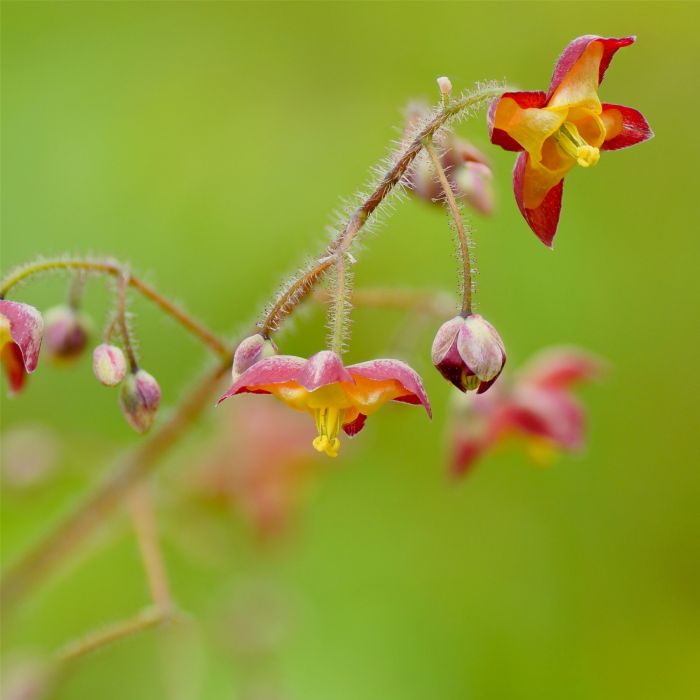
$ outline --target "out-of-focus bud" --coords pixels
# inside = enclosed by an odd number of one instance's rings
[[[45,313],[45,345],[51,359],[58,362],[69,362],[78,358],[84,350],[88,342],[91,324],[86,316],[77,310],[67,305],[62,305],[53,308]]]
[[[255,334],[246,338],[240,343],[235,351],[232,368],[232,373],[233,381],[236,381],[241,374],[254,364],[261,360],[272,356],[278,354],[278,349],[276,345],[271,339],[263,337],[261,334]]]
[[[449,78],[445,76],[437,77],[437,82],[440,92],[444,95],[449,96],[452,90],[452,84]]]
[[[11,395],[18,393],[23,388],[27,374],[33,372],[37,366],[44,329],[44,321],[38,310],[27,304],[0,299],[0,360],[4,368],[8,381]]]
[[[495,328],[478,314],[472,314],[466,317],[458,316],[444,323],[439,329],[435,337],[432,348],[432,360],[434,365],[443,376],[463,392],[476,389],[478,394],[485,392],[496,380],[500,374],[506,361],[506,355],[503,343]]]
[[[487,216],[493,214],[495,198],[492,184],[493,174],[489,166],[479,162],[469,161],[455,172],[455,180],[458,188],[467,203],[476,211]]]
[[[119,401],[121,409],[128,423],[139,433],[144,433],[148,431],[153,423],[159,407],[161,396],[161,391],[158,383],[153,376],[140,368],[137,372],[128,374],[121,387]]]
[[[101,344],[94,349],[93,356],[93,370],[96,377],[103,385],[113,387],[121,383],[126,375],[127,369],[127,364],[125,356],[123,352],[119,347],[109,344]]]

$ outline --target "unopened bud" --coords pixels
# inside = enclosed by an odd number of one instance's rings
[[[475,210],[484,215],[492,215],[494,208],[494,195],[492,183],[493,174],[488,165],[475,161],[465,162],[455,175],[456,183],[464,198]]]
[[[60,362],[67,362],[77,359],[83,352],[88,342],[91,324],[89,320],[84,314],[69,306],[62,305],[52,308],[44,314],[45,326],[45,348],[52,360]]]
[[[126,375],[127,369],[127,364],[125,356],[123,352],[119,347],[109,344],[101,344],[94,349],[93,356],[93,370],[96,377],[103,385],[112,387],[120,384]]]
[[[232,368],[232,377],[234,382],[251,366],[261,360],[275,355],[279,352],[275,343],[270,338],[265,338],[260,334],[255,334],[246,338],[240,343],[235,351]]]
[[[119,401],[121,409],[128,423],[139,433],[144,433],[148,431],[153,423],[160,404],[161,394],[159,385],[152,375],[143,370],[139,370],[135,373],[130,373],[124,381],[121,387]]]
[[[442,77],[437,78],[437,83],[441,94],[448,96],[452,90],[452,84],[449,78],[445,76],[440,76]]]

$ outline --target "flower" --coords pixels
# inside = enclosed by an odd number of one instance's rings
[[[88,318],[71,306],[61,305],[50,309],[45,314],[45,336],[46,350],[53,361],[58,362],[70,362],[80,357],[88,342],[91,324]]]
[[[366,418],[390,400],[422,405],[430,418],[431,408],[419,375],[403,362],[392,359],[378,359],[345,367],[339,355],[331,351],[320,351],[308,359],[286,355],[281,355],[261,360],[244,372],[218,402],[241,393],[270,393],[294,409],[310,413],[314,419],[318,435],[313,441],[314,448],[332,457],[337,456],[340,445],[338,435],[341,429],[349,436],[354,436],[363,428]]]
[[[465,317],[460,315],[444,323],[437,332],[432,347],[432,362],[441,374],[462,392],[476,389],[479,394],[486,392],[499,376],[506,361],[506,355],[503,343],[495,328],[478,314],[471,314]]]
[[[520,152],[516,162],[513,178],[515,197],[520,211],[533,231],[547,246],[551,247],[559,220],[564,177],[577,164],[585,168],[596,165],[602,151],[626,148],[651,138],[653,133],[642,114],[636,110],[621,105],[600,103],[597,89],[617,49],[633,44],[635,37],[613,38],[586,35],[573,40],[566,48],[556,64],[548,92],[506,92],[491,105],[488,118],[491,141],[507,150]]]
[[[141,433],[147,432],[153,423],[160,404],[161,392],[159,385],[155,378],[146,371],[140,369],[133,373],[129,374],[121,387],[119,398],[120,406],[127,421],[136,432]]]
[[[485,215],[492,215],[494,207],[493,176],[488,159],[476,146],[450,133],[442,133],[435,137],[435,142],[440,152],[440,160],[455,197],[463,200],[478,213]],[[415,161],[407,179],[407,183],[416,196],[432,204],[439,204],[445,195],[429,158],[421,157]],[[430,113],[427,105],[422,103],[412,103],[407,110],[406,127],[404,143],[408,143],[416,128]]]
[[[33,372],[37,366],[43,334],[44,325],[42,317],[39,311],[30,305],[6,300],[0,300],[0,357],[7,376],[11,394],[17,393],[23,388],[27,373]]]
[[[452,443],[452,469],[455,474],[465,474],[485,452],[513,436],[525,439],[531,456],[537,461],[550,461],[557,451],[575,452],[583,448],[585,433],[585,418],[583,409],[570,391],[573,386],[582,382],[595,380],[602,374],[603,362],[594,356],[575,348],[551,348],[541,352],[520,371],[511,385],[500,383],[498,389],[487,396],[475,396],[463,400],[457,408]]]
[[[97,379],[105,386],[114,387],[121,383],[126,375],[127,371],[127,362],[124,353],[119,347],[109,344],[100,344],[93,350],[93,371]]]

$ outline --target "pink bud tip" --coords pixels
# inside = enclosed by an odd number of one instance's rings
[[[128,423],[139,433],[147,433],[154,421],[160,404],[161,392],[158,383],[153,376],[143,370],[139,370],[135,373],[127,376],[121,388],[119,400],[121,409]]]
[[[113,387],[121,383],[126,375],[127,369],[127,364],[125,356],[121,349],[116,346],[108,344],[101,344],[94,349],[93,356],[93,370],[96,377],[103,385]]]
[[[250,367],[261,360],[275,355],[279,352],[276,345],[271,339],[263,337],[261,334],[255,334],[244,339],[238,346],[235,352],[232,369],[232,377],[234,382]]]

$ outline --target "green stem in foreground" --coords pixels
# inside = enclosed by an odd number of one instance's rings
[[[90,273],[105,274],[120,278],[124,273],[125,267],[116,262],[85,259],[61,259],[43,260],[20,268],[6,277],[0,285],[0,298],[4,298],[15,285],[31,277],[44,273],[57,270],[80,270]],[[229,357],[230,351],[226,344],[199,322],[144,281],[130,274],[128,274],[128,285],[153,302],[165,313],[170,316],[187,330],[215,352],[219,357],[224,358]]]
[[[354,212],[344,227],[318,259],[316,264],[289,283],[264,318],[258,325],[263,335],[269,335],[278,329],[281,324],[308,295],[332,265],[336,254],[348,252],[356,236],[373,213],[402,179],[408,169],[424,147],[427,140],[431,140],[435,134],[452,120],[502,94],[505,88],[501,85],[481,88],[453,101],[436,113],[434,117],[416,134],[411,142],[399,153],[392,166],[385,174],[372,192]]]
[[[444,193],[446,201],[454,222],[458,240],[459,252],[463,270],[462,291],[462,304],[461,311],[464,316],[470,315],[472,311],[473,278],[468,236],[459,208],[446,175],[431,139],[426,139],[425,146],[427,153],[436,172]]]

